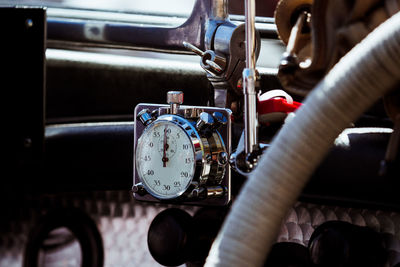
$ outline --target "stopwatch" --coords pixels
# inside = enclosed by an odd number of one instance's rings
[[[140,104],[135,108],[137,120],[135,124],[134,181],[133,191],[136,199],[152,201],[199,202],[212,205],[226,205],[230,198],[230,169],[228,163],[230,148],[230,110],[218,108],[204,107],[181,106],[182,101],[178,100],[184,95],[180,92],[173,91],[168,93],[168,105]]]
[[[195,132],[195,128],[176,115],[163,115],[155,122],[150,125],[143,133],[139,139],[136,151],[136,163],[138,175],[146,190],[154,196],[160,199],[166,199],[175,198],[183,194],[188,188],[193,179],[195,172],[197,159],[201,159],[201,147],[196,144],[200,144],[200,138]]]

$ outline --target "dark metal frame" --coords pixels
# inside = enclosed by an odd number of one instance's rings
[[[131,25],[124,23],[113,22],[93,21],[51,18],[48,19],[48,38],[52,40],[69,41],[87,43],[104,43],[114,45],[126,45],[164,50],[185,50],[182,43],[183,40],[193,44],[200,48],[204,49],[204,41],[206,29],[206,24],[210,17],[211,7],[212,0],[197,0],[194,6],[192,14],[186,22],[180,26],[175,28],[155,27],[143,27]]]
[[[84,18],[80,19],[76,19],[49,17],[47,21],[48,23],[48,37],[50,46],[56,43],[58,47],[60,42],[77,43],[84,44],[88,46],[96,46],[117,47],[152,50],[170,52],[187,52],[182,43],[184,41],[193,45],[203,50],[210,49],[207,45],[213,37],[210,33],[214,32],[215,28],[227,18],[220,18],[213,14],[217,5],[226,4],[227,0],[197,0],[190,16],[185,23],[177,27],[145,26],[139,26],[124,22],[88,20]],[[276,38],[277,36],[273,18],[259,18],[255,21],[260,23],[263,27],[260,31],[262,37]],[[232,16],[233,22],[244,22],[243,16]]]
[[[46,64],[45,60],[46,34],[46,12],[44,8],[36,8],[32,7],[20,8],[0,8],[0,30],[3,38],[0,47],[2,54],[1,83],[2,99],[1,112],[3,116],[2,123],[3,127],[2,136],[2,149],[3,159],[1,165],[3,172],[26,177],[25,174],[29,174],[29,179],[40,171],[40,167],[43,163],[44,151],[45,102]],[[6,183],[0,191],[8,191],[9,185],[14,184],[11,178],[11,183]],[[20,181],[18,179],[17,186],[21,187]]]

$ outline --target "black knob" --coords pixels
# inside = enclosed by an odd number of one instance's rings
[[[161,212],[155,217],[150,226],[148,233],[148,244],[149,250],[154,259],[159,263],[166,266],[176,266],[181,265],[186,262],[191,253],[192,227],[193,219],[188,213],[182,210],[174,208],[170,208]]]
[[[303,245],[291,242],[281,242],[273,245],[271,249],[267,259],[264,265],[266,267],[307,267],[311,266],[310,263],[308,248]]]
[[[228,209],[225,207],[207,207],[199,209],[194,215],[193,218],[193,226],[196,230],[196,234],[193,239],[192,250],[193,252],[189,261],[191,263],[198,266],[203,266],[208,255],[212,244],[217,235],[228,212]]]
[[[336,221],[330,221],[321,225],[315,230],[310,239],[309,244],[310,257],[312,262],[315,266],[332,267],[368,266],[372,267],[385,266],[386,259],[387,257],[383,239],[381,235],[370,228],[357,226],[346,222]]]

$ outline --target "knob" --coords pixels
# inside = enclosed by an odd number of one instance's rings
[[[182,91],[169,91],[167,94],[167,103],[170,104],[170,113],[173,114],[177,114],[178,112],[179,106],[183,103],[184,99],[184,95]]]
[[[196,124],[196,129],[200,131],[208,130],[213,128],[214,120],[213,116],[206,112],[204,112],[200,113],[200,114]]]
[[[192,239],[192,229],[193,219],[188,213],[182,210],[174,208],[170,208],[161,212],[155,217],[150,226],[148,233],[148,245],[150,253],[157,262],[163,265],[170,266],[176,266],[181,265],[187,261],[193,251],[191,247]]]
[[[193,219],[193,229],[196,229],[196,234],[193,240],[194,240],[192,250],[195,253],[190,257],[192,257],[188,262],[198,263],[193,266],[203,266],[208,255],[211,247],[219,231],[228,212],[228,208],[224,207],[205,207],[200,209],[194,214]]]
[[[280,242],[274,244],[271,249],[267,258],[266,262],[264,263],[264,267],[279,266],[306,267],[313,266],[310,264],[309,253],[307,247],[303,246],[303,245],[291,242]]]
[[[153,118],[149,109],[144,109],[140,111],[136,117],[138,119],[142,122],[144,126],[146,126],[153,121]]]
[[[309,241],[309,248],[311,260],[314,266],[350,267],[351,266],[384,266],[386,259],[386,253],[382,236],[370,228],[357,226],[346,222],[338,221],[329,221],[316,228]]]

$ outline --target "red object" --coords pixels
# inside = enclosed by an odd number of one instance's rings
[[[293,112],[299,108],[302,104],[299,102],[293,101],[293,103],[288,103],[286,99],[280,97],[271,98],[266,100],[258,100],[257,110],[259,123],[266,125],[270,125],[270,123],[283,121],[286,118],[287,114]]]
[[[300,102],[293,101],[293,103],[292,104],[288,103],[286,99],[285,98],[277,97],[279,98],[274,98],[266,100],[258,101],[257,110],[260,115],[264,114],[277,112],[288,113],[293,112],[302,105]]]

